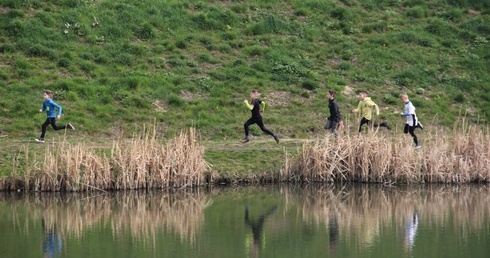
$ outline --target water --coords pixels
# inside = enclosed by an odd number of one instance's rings
[[[286,186],[219,188],[172,192],[160,191],[145,192],[73,194],[0,194],[0,258],[16,257],[192,257],[392,257],[490,257],[490,207],[489,188],[484,186],[456,186],[392,187],[357,185],[323,185],[314,187]]]

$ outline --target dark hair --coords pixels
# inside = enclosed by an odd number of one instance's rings
[[[333,90],[329,90],[328,93],[333,96],[335,97],[335,91]]]
[[[361,94],[367,95],[367,91],[363,91],[365,90],[358,92]]]

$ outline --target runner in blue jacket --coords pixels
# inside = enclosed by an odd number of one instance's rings
[[[50,123],[54,130],[58,130],[67,129],[75,130],[74,126],[69,123],[67,125],[59,126],[56,125],[56,119],[60,119],[62,114],[62,107],[53,101],[53,92],[47,89],[44,93],[44,100],[42,108],[38,112],[47,112],[47,117],[46,121],[42,124],[42,133],[40,137],[35,141],[40,142],[44,142],[45,133],[47,128]],[[56,109],[58,110],[58,114],[56,116]]]

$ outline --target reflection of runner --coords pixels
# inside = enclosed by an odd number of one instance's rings
[[[414,245],[414,243],[417,231],[418,223],[418,215],[416,211],[415,211],[410,215],[405,224],[405,232],[404,247],[410,251],[411,251]]]
[[[260,240],[263,228],[264,223],[267,217],[277,210],[277,206],[274,206],[274,207],[265,213],[264,213],[255,221],[254,222],[250,220],[248,207],[246,207],[245,212],[245,224],[251,228],[252,232],[253,239],[252,246],[252,253],[253,257],[258,257],[258,252],[260,244]]]
[[[42,227],[45,237],[44,235],[43,248],[43,256],[47,258],[50,258],[60,256],[62,248],[62,239],[60,235],[56,232],[56,228],[54,227],[49,229],[46,227],[44,219],[42,219]]]
[[[329,249],[330,253],[335,253],[338,245],[339,239],[339,226],[337,216],[335,213],[332,213],[328,222],[329,232]]]

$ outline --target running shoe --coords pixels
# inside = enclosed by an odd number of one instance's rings
[[[67,129],[75,130],[75,127],[70,123],[67,124]]]
[[[40,143],[44,143],[44,141],[45,143],[44,138],[36,138],[35,141]]]
[[[276,142],[277,143],[281,142],[280,141],[277,135],[274,135],[274,138]]]
[[[242,143],[246,143],[250,141],[249,139],[245,138],[239,141]]]

